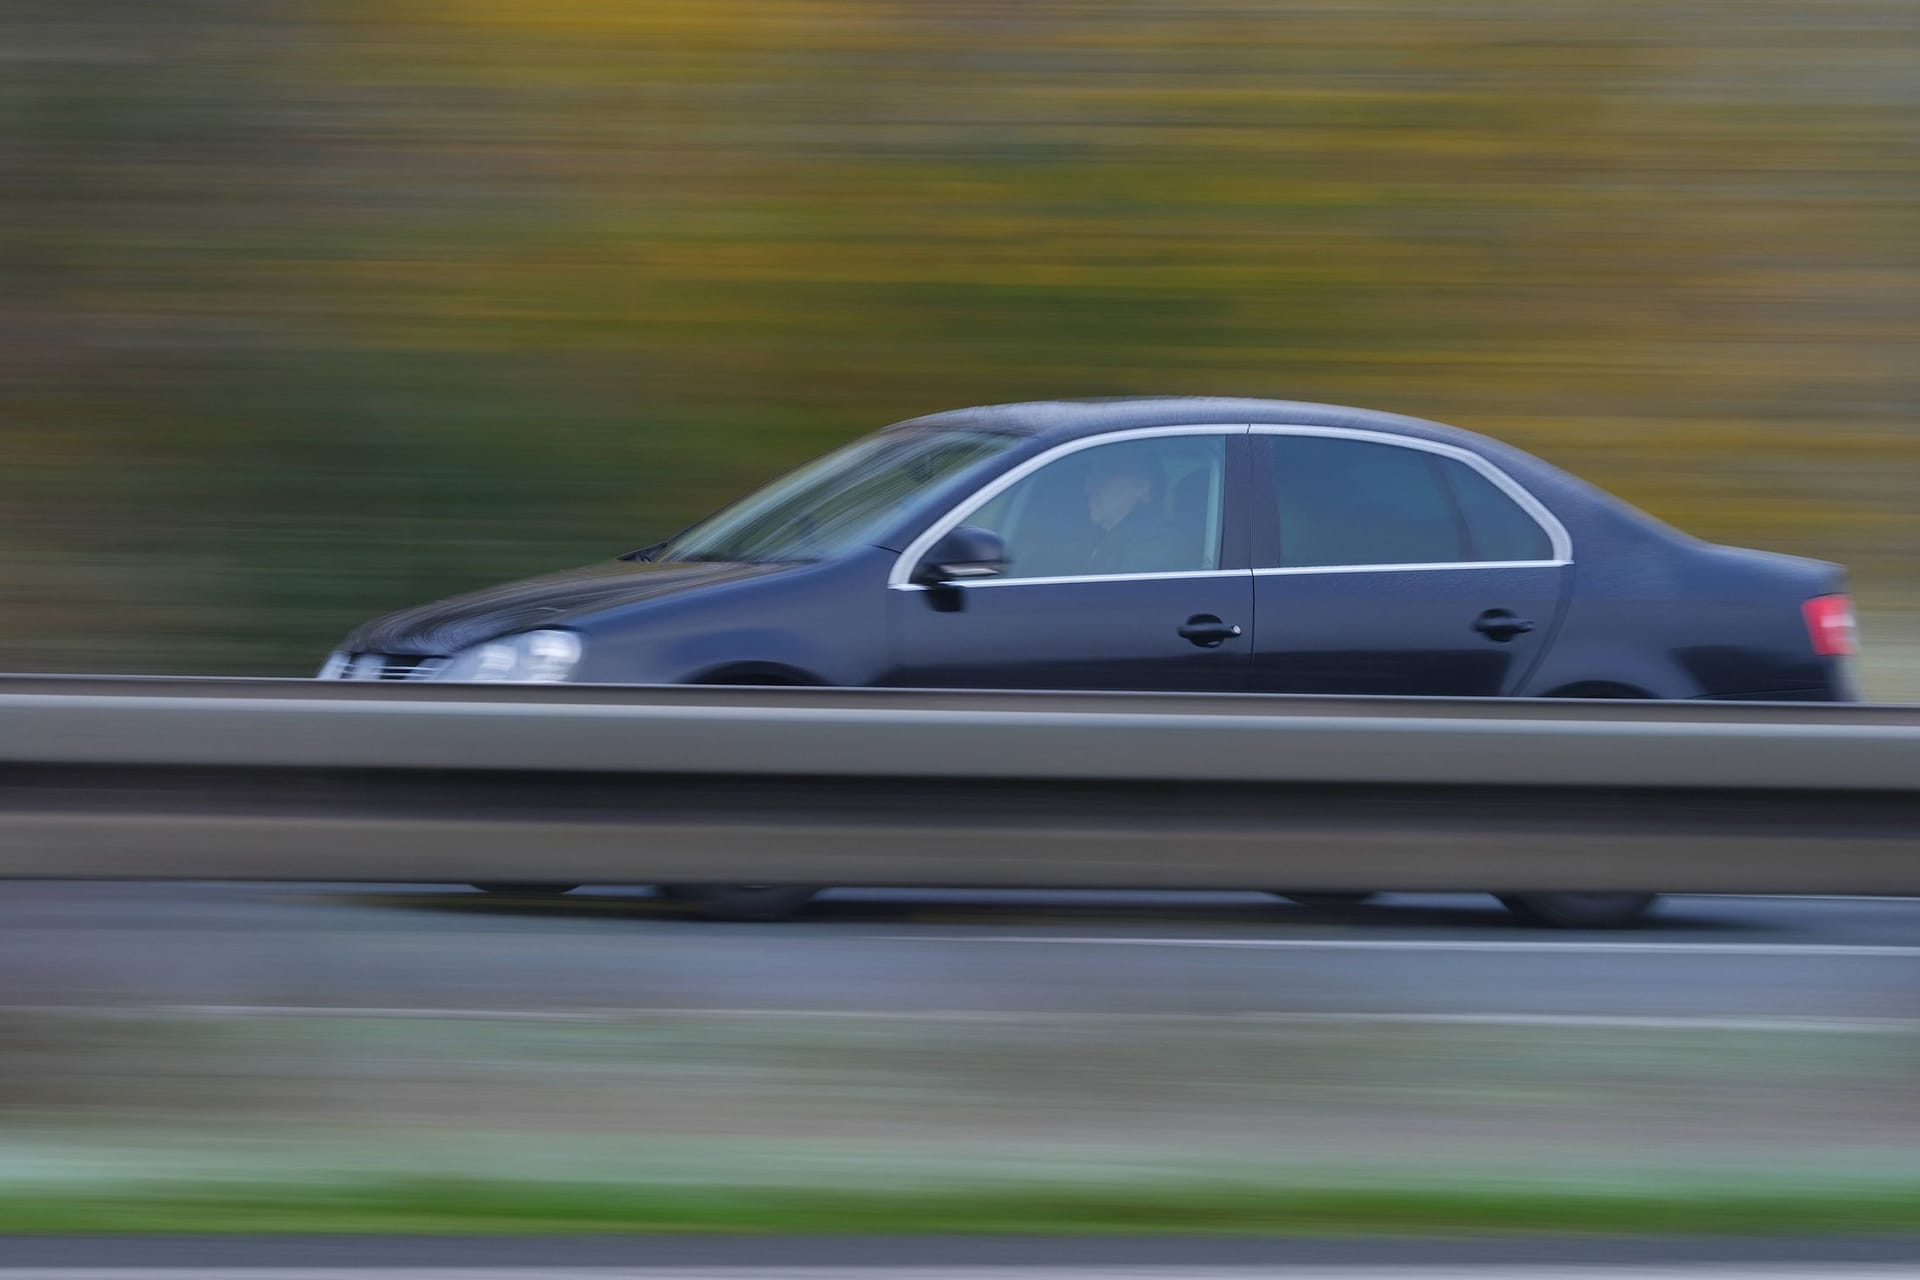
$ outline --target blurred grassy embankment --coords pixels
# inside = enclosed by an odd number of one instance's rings
[[[1227,1016],[1178,1019],[737,1014],[290,1016],[152,1011],[7,1015],[0,1171],[0,1230],[1095,1232],[1572,1231],[1778,1233],[1920,1230],[1911,1026],[1720,1029],[1318,1023]]]
[[[888,420],[947,406],[1030,397],[1147,392],[1254,394],[1352,402],[1439,418],[1511,438],[1704,536],[1848,561],[1868,607],[1912,608],[1920,581],[1920,379],[1913,352],[1920,321],[1920,12],[1899,0],[1348,0],[1340,5],[1054,0],[948,6],[908,0],[308,0],[298,3],[15,0],[1,20],[0,389],[6,668],[305,674],[348,623],[403,602],[639,546],[802,457]]]

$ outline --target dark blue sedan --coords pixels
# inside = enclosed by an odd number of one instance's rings
[[[1514,447],[1435,423],[1354,408],[1249,399],[1147,398],[996,405],[912,419],[851,443],[666,541],[611,562],[390,614],[354,630],[321,674],[334,678],[625,683],[722,683],[1474,696],[1840,700],[1851,698],[1852,609],[1836,564],[1700,542]],[[1535,895],[1530,913],[1561,923],[1602,923],[1634,912],[1557,911],[1549,900],[1612,895]],[[688,887],[680,895],[725,908],[714,886]]]

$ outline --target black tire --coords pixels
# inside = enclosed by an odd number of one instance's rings
[[[563,895],[581,886],[574,884],[566,884],[543,882],[485,882],[472,884],[472,887],[484,893],[507,896],[547,897]]]
[[[1547,893],[1497,895],[1502,904],[1528,923],[1547,927],[1573,929],[1617,929],[1640,923],[1659,895],[1652,893],[1630,892],[1555,892]]]
[[[1374,892],[1310,892],[1268,891],[1276,896],[1306,907],[1327,908],[1357,905],[1368,901],[1377,896]]]
[[[1496,895],[1501,903],[1525,922],[1544,927],[1572,929],[1619,929],[1640,923],[1660,895],[1641,892],[1558,892]],[[1550,697],[1580,697],[1592,699],[1647,699],[1653,695],[1621,685],[1576,686],[1546,695]]]
[[[799,912],[820,890],[820,886],[714,884],[712,883],[659,885],[656,890],[665,898],[687,905],[704,918],[716,920],[765,922],[787,919]]]
[[[825,886],[745,885],[701,883],[655,885],[658,895],[688,907],[704,919],[749,922],[771,922],[786,919],[798,913]],[[776,674],[756,672],[730,673],[723,671],[693,682],[704,685],[763,687],[815,686],[828,682],[798,673]]]

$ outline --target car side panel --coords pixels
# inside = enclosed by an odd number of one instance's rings
[[[732,669],[843,686],[877,683],[887,658],[884,578],[893,553],[873,548],[839,562],[807,567],[790,573],[602,613],[577,624],[586,641],[586,658],[578,679],[583,682],[678,683],[702,681]]]
[[[1253,627],[1253,583],[1245,570],[1154,578],[964,585],[934,591],[898,589],[887,591],[898,655],[883,683],[911,687],[1236,692],[1247,691]],[[1203,647],[1181,636],[1178,628],[1197,617],[1241,628],[1239,635]]]
[[[1846,591],[1844,570],[1826,562],[1745,549],[1703,544],[1682,560],[1680,574],[1683,595],[1695,629],[1677,638],[1672,647],[1675,662],[1700,684],[1704,696],[1722,698],[1813,698],[1849,701],[1855,696],[1848,661],[1815,653],[1803,610],[1808,599]]]
[[[1262,573],[1256,580],[1256,649],[1252,688],[1275,693],[1490,696],[1513,693],[1550,646],[1562,607],[1567,566],[1527,566],[1340,572]],[[1507,611],[1534,624],[1530,633],[1496,639],[1475,630],[1476,619],[1493,609]]]
[[[1532,697],[1590,685],[1617,686],[1658,698],[1788,699],[1847,700],[1855,695],[1845,661],[1814,655],[1801,612],[1805,599],[1845,588],[1836,565],[1698,543],[1582,549],[1576,566],[1573,598],[1556,644],[1519,692]]]

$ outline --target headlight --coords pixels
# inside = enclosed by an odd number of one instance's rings
[[[501,638],[459,651],[433,678],[440,681],[553,683],[565,681],[582,656],[582,644],[576,633],[560,630],[541,630]]]

